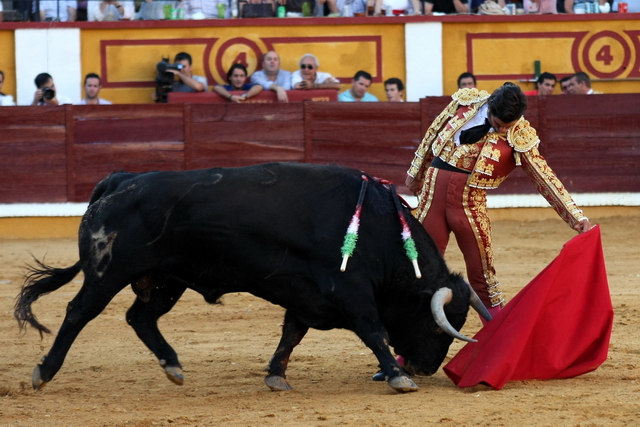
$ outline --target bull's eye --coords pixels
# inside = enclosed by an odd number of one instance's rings
[[[440,335],[444,333],[444,331],[439,327],[438,326],[435,330],[435,334]]]

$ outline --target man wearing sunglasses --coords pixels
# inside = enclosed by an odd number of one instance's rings
[[[274,51],[270,51],[263,55],[262,69],[253,73],[251,77],[251,83],[261,85],[264,90],[270,90],[276,92],[279,102],[288,102],[287,90],[291,90],[291,72],[280,69],[280,56]]]
[[[291,84],[294,89],[312,90],[327,89],[331,89],[340,90],[340,82],[329,73],[318,71],[319,65],[319,61],[313,54],[307,53],[301,57],[299,62],[300,70],[296,71],[292,74],[292,80]]]

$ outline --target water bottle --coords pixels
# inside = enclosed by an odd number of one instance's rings
[[[226,5],[223,3],[219,3],[217,6],[217,17],[220,19],[224,19],[226,14]]]
[[[277,16],[280,18],[284,18],[286,15],[286,8],[284,5],[280,5],[277,10]]]
[[[311,15],[311,6],[309,2],[307,1],[306,1],[302,3],[302,15],[305,17],[310,17]]]

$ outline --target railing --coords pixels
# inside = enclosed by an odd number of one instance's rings
[[[221,166],[232,167],[275,161],[334,163],[356,168],[394,181],[402,192],[405,174],[414,152],[430,123],[449,101],[448,97],[423,98],[419,103],[356,103],[315,102],[241,105],[229,103],[38,107],[0,107],[0,203],[55,202],[88,202],[94,185],[113,171],[183,170]],[[637,121],[640,109],[636,94],[613,95],[530,97],[527,116],[542,138],[541,151],[570,192],[640,192],[640,127]],[[537,192],[522,171],[518,170],[493,194],[527,194]]]

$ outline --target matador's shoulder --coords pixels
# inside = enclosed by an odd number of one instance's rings
[[[527,152],[540,143],[540,139],[537,135],[536,131],[524,117],[521,117],[509,130],[507,134],[507,139],[509,143],[514,149],[517,152]]]
[[[486,101],[490,96],[488,92],[483,90],[479,90],[475,88],[464,88],[460,89],[452,95],[452,99],[456,101],[460,105],[467,106],[478,103]]]

